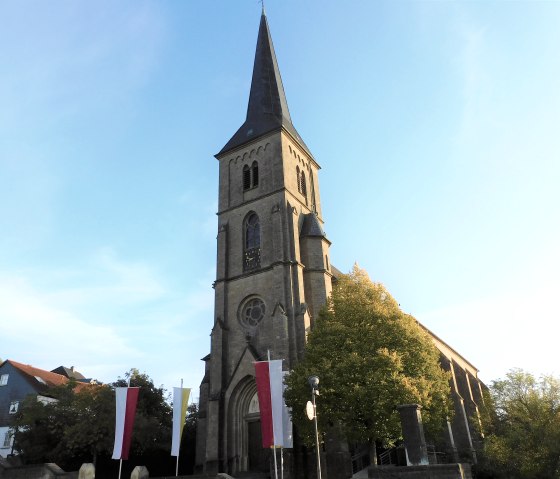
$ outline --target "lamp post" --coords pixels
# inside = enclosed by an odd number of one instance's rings
[[[320,449],[319,443],[318,428],[317,416],[316,403],[316,398],[319,394],[318,386],[319,384],[319,380],[318,376],[313,375],[308,378],[308,382],[311,388],[314,417],[315,434],[316,442],[317,469],[317,478],[321,479]]]

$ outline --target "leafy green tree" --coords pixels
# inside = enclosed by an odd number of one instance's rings
[[[127,385],[129,377],[131,386],[140,387],[131,451],[131,455],[139,464],[154,464],[171,467],[170,451],[172,414],[165,389],[156,387],[148,376],[133,369],[111,385],[90,385],[77,387],[78,383],[72,380],[65,385],[51,388],[47,394],[55,401],[43,402],[32,396],[25,399],[12,427],[17,431],[15,439],[15,447],[27,463],[55,462],[66,470],[76,469],[84,462],[97,462],[101,459],[101,470],[112,468],[110,458],[114,441],[115,409],[115,398],[114,387]],[[149,469],[156,472],[158,466]]]
[[[413,317],[402,312],[398,304],[381,284],[371,282],[366,272],[354,266],[352,272],[339,278],[327,305],[320,313],[309,335],[304,359],[298,363],[287,379],[286,401],[292,409],[293,420],[303,438],[310,442],[311,433],[310,422],[304,414],[305,404],[310,397],[310,389],[306,379],[313,374],[320,377],[320,395],[317,399],[318,418],[323,431],[334,424],[350,441],[370,443],[372,461],[376,460],[375,442],[390,446],[401,437],[400,419],[395,407],[400,404],[415,403],[422,405],[424,423],[428,434],[435,435],[451,414],[449,376],[439,366],[439,354],[428,334],[421,328]]]
[[[73,398],[72,406],[73,414],[73,421],[64,429],[63,442],[74,457],[90,458],[95,465],[99,455],[108,455],[112,450],[114,438],[115,408],[114,391],[110,387],[102,385],[91,385],[76,392]]]
[[[112,443],[110,435],[114,433],[114,392],[107,386],[93,385],[77,389],[76,381],[70,381],[65,385],[51,388],[49,392],[50,401],[46,402],[30,396],[24,400],[22,407],[16,416],[13,426],[16,431],[15,442],[16,449],[20,452],[28,463],[55,462],[63,467],[74,468],[83,462],[95,461],[98,453],[106,452]]]
[[[517,479],[547,479],[560,478],[560,379],[550,376],[543,376],[537,379],[531,374],[520,369],[513,369],[507,374],[505,379],[494,381],[490,387],[491,401],[483,416],[483,424],[485,436],[482,468],[489,477],[499,477]]]

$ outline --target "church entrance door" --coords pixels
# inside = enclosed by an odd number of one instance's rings
[[[248,427],[248,465],[250,471],[259,472],[269,472],[269,461],[270,451],[262,447],[261,423],[258,419],[257,421],[251,421],[247,423]]]

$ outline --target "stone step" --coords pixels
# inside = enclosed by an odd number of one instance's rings
[[[246,472],[240,472],[235,475],[235,479],[270,479],[270,475],[268,473]]]
[[[152,479],[231,479],[235,479],[230,476],[224,474],[214,475],[208,475],[198,474],[196,475],[191,475],[169,476],[162,476]]]
[[[266,473],[250,472],[242,472],[237,474],[233,477],[224,473],[220,473],[216,475],[195,475],[181,476],[163,477],[153,478],[156,479],[270,479],[270,475]]]

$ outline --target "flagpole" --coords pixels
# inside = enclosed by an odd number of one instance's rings
[[[274,439],[274,433],[273,435],[273,444],[272,448],[273,448],[274,459],[275,479],[278,479],[278,470],[276,452],[276,445]],[[267,349],[267,355],[268,361],[270,364],[271,358],[270,349]]]
[[[275,475],[275,479],[278,479],[278,470],[277,463],[276,450],[276,446],[274,445],[273,444],[274,461]]]
[[[180,443],[176,458],[176,478],[178,475],[179,461],[180,447]],[[182,397],[183,392],[182,390],[183,388],[183,378],[181,378],[181,399],[183,396]],[[181,417],[181,421],[183,421],[186,419],[182,418]],[[181,437],[179,440],[180,441]],[[174,406],[175,408],[175,405]]]
[[[284,479],[284,469],[283,471],[284,464],[283,451],[283,447],[280,448],[281,458],[281,479]]]

